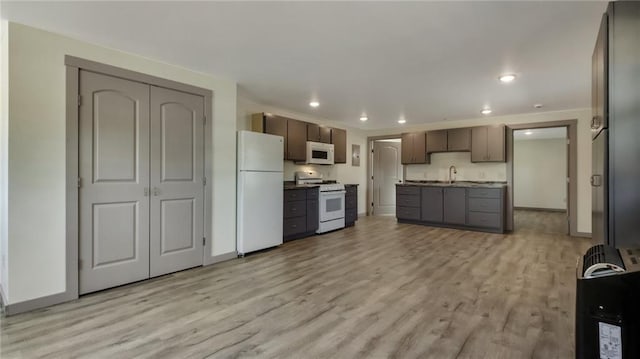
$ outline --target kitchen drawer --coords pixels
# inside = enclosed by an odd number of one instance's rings
[[[357,196],[353,195],[349,195],[345,196],[345,208],[347,209],[356,208],[357,206]]]
[[[396,189],[396,194],[399,195],[419,195],[420,193],[420,187],[416,186],[398,186],[397,184]]]
[[[345,223],[352,223],[356,221],[357,219],[357,212],[354,208],[353,210],[346,210],[345,213]]]
[[[420,207],[420,196],[418,195],[406,195],[398,194],[396,197],[396,204],[397,206],[408,207]]]
[[[306,223],[307,219],[304,215],[303,217],[299,217],[287,219],[284,220],[283,227],[283,236],[286,237],[292,235],[306,232]]]
[[[396,218],[401,219],[420,220],[421,212],[419,207],[407,207],[397,206],[396,209]]]
[[[500,200],[499,198],[468,198],[469,211],[484,212],[501,212]]]
[[[307,203],[305,199],[301,201],[292,201],[284,203],[284,218],[288,218],[302,216],[306,216],[306,209]]]
[[[357,186],[345,186],[346,194],[346,196],[352,195],[356,195],[357,193]]]
[[[284,191],[284,202],[306,200],[307,196],[307,189],[290,189]]]
[[[310,188],[312,189],[307,189],[306,194],[307,201],[308,200],[318,200],[319,196],[319,188]]]
[[[500,213],[473,212],[469,211],[468,214],[468,225],[474,227],[496,228],[500,228],[502,224],[501,222]]]
[[[468,197],[483,198],[499,198],[501,197],[502,189],[496,188],[469,188],[468,191]]]

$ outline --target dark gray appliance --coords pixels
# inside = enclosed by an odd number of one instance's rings
[[[640,2],[630,1],[609,2],[607,11],[603,16],[592,59],[592,102],[593,116],[591,124],[593,142],[592,147],[592,235],[596,243],[604,243],[618,248],[625,247],[640,247],[640,222],[637,217],[640,211],[640,110]]]
[[[618,249],[604,245],[596,245],[588,250],[586,254],[579,259],[577,268],[576,295],[576,359],[635,359],[640,358],[640,283],[640,249]]]

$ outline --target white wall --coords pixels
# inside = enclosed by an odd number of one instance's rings
[[[307,122],[321,124],[333,127],[345,129],[347,132],[347,164],[336,164],[332,166],[322,166],[298,165],[291,161],[284,161],[284,176],[283,180],[294,180],[294,172],[313,169],[323,174],[325,179],[336,180],[342,183],[349,184],[358,184],[358,214],[366,214],[366,179],[367,173],[366,160],[367,138],[364,131],[354,128],[346,126],[342,123],[291,111],[273,106],[258,103],[241,94],[238,94],[237,101],[237,130],[251,130],[251,115],[255,113],[265,112],[272,113],[287,117],[296,119]],[[352,144],[360,144],[361,159],[359,168],[351,165],[351,156]]]
[[[367,136],[395,135],[405,132],[485,125],[494,124],[516,124],[553,121],[578,119],[577,132],[577,193],[577,228],[578,232],[591,233],[591,188],[589,180],[591,173],[591,135],[590,131],[591,109],[575,109],[562,111],[546,112],[506,116],[487,117],[456,121],[442,121],[413,126],[409,124],[388,129],[371,130],[366,132]],[[415,172],[420,173],[420,169]]]
[[[448,180],[450,166],[455,166],[457,171],[456,180],[480,181],[506,181],[506,163],[471,163],[470,152],[453,152],[451,153],[432,153],[430,164],[405,165],[407,180]]]
[[[518,140],[514,142],[514,207],[522,207],[552,209],[561,209],[566,210],[567,190],[567,149],[566,138],[553,139]]]
[[[65,110],[65,76],[64,55],[71,55],[212,90],[214,94],[213,101],[213,239],[212,256],[235,251],[235,201],[236,85],[234,81],[214,77],[138,56],[106,48],[10,22],[8,29],[9,43],[9,84],[8,203],[10,214],[8,224],[9,289],[7,294],[9,304],[60,293],[65,290]]]
[[[8,38],[7,34],[8,26],[8,22],[3,20],[0,23],[0,37],[1,45],[0,68],[0,289],[3,295],[8,296],[8,260],[7,256],[8,250],[8,122]]]

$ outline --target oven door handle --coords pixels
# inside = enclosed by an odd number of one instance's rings
[[[323,194],[331,194],[329,195],[338,194],[345,194],[346,192],[346,190],[336,190],[338,191],[332,190],[334,191],[324,191],[320,192],[321,196]]]

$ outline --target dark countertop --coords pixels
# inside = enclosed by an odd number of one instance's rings
[[[319,184],[305,184],[299,185],[294,183],[284,182],[284,190],[303,189],[314,188],[318,188],[319,186]]]
[[[395,184],[398,186],[420,186],[443,187],[453,187],[476,188],[502,188],[507,186],[507,182],[494,182],[472,181],[456,181],[450,184],[448,181],[406,181],[403,183]]]
[[[285,181],[284,184],[284,190],[303,189],[312,188],[316,188],[320,186],[320,184],[307,184],[299,185],[297,184],[293,181]],[[358,184],[344,184],[345,187],[354,186],[358,186]]]

